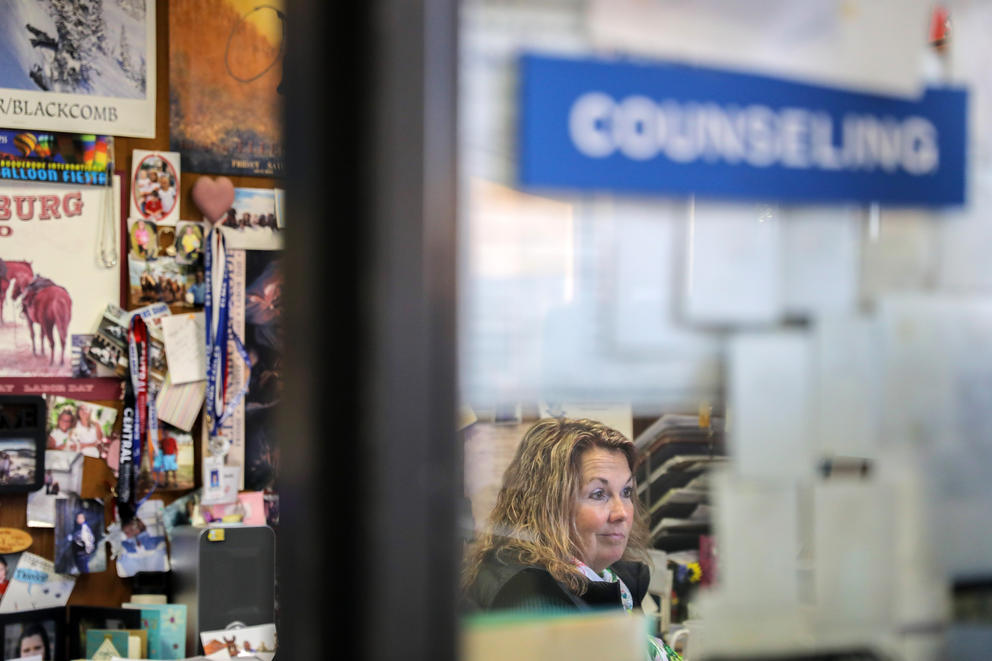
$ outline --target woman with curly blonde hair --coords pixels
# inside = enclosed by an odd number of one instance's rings
[[[633,476],[635,446],[623,434],[600,423],[585,419],[542,419],[528,430],[504,476],[503,484],[485,530],[469,550],[462,582],[469,600],[483,610],[510,608],[561,608],[582,610],[610,606],[629,610],[640,605],[650,580],[647,566],[636,561],[643,557],[645,531]]]

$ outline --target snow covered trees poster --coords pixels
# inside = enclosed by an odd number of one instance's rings
[[[0,0],[0,124],[7,127],[66,131],[78,133],[144,137],[155,137],[155,0]]]
[[[169,4],[170,78],[170,149],[181,153],[183,171],[278,176],[283,168],[281,116],[285,19],[282,0],[269,0],[263,3],[252,0],[171,0]]]

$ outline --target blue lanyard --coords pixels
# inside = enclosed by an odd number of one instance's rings
[[[219,229],[213,228],[208,235],[205,256],[206,286],[205,308],[206,330],[207,379],[206,406],[209,433],[211,437],[218,436],[224,422],[232,416],[242,398],[246,394],[251,366],[251,361],[241,340],[233,330],[230,319],[231,257],[226,251],[224,237]],[[230,375],[230,367],[228,363],[228,347],[231,340],[245,366],[246,376],[239,392],[228,398],[227,391]],[[219,289],[216,302],[214,298],[214,268],[220,268]],[[213,255],[216,249],[220,255]]]

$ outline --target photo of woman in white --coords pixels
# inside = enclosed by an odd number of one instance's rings
[[[90,407],[85,404],[80,404],[77,413],[77,421],[71,432],[71,437],[76,445],[75,449],[88,456],[100,458],[100,449],[103,443],[104,435],[99,423],[93,418]]]

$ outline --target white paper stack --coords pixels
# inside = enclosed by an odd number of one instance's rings
[[[733,338],[729,347],[729,374],[730,448],[735,472],[743,477],[795,480],[812,475],[815,464],[811,451],[810,427],[811,379],[809,340],[806,334],[798,331],[741,334]]]
[[[879,345],[874,318],[840,315],[818,317],[813,329],[812,338],[813,393],[812,436],[815,460],[833,457],[873,459],[878,455],[878,437],[881,414]]]
[[[779,212],[775,206],[756,204],[733,204],[696,200],[688,213],[686,278],[684,296],[684,312],[686,320],[692,323],[709,326],[770,324],[778,321],[782,315],[782,296],[780,258],[782,246]]]
[[[783,303],[786,313],[793,316],[818,316],[824,314],[852,313],[856,307],[859,270],[859,236],[862,214],[858,209],[851,207],[790,207],[782,211],[782,263]]]
[[[832,480],[814,487],[814,537],[815,601],[817,608],[817,620],[850,634],[850,630],[869,630],[887,624],[891,612],[893,591],[892,587],[893,535],[894,530],[892,493],[888,488],[875,482],[864,482],[848,480]]]

